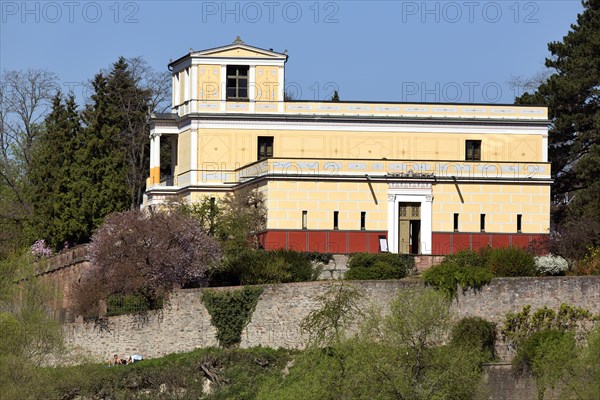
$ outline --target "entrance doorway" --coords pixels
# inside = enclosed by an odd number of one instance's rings
[[[399,205],[399,226],[398,245],[399,253],[404,254],[420,254],[421,248],[420,250],[421,218],[421,203],[415,203],[401,202]]]

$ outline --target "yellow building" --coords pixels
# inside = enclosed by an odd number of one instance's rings
[[[206,196],[217,198],[236,189],[250,186],[262,192],[267,204],[267,226],[261,237],[264,247],[340,253],[385,251],[418,254],[449,254],[465,248],[476,249],[485,246],[524,246],[549,232],[551,167],[548,161],[548,108],[515,105],[290,101],[284,99],[286,54],[245,45],[239,38],[231,45],[200,51],[194,51],[168,64],[172,74],[172,113],[155,115],[151,124],[151,159],[145,206],[157,205],[176,197],[194,201]],[[160,140],[171,142],[171,169],[169,176],[160,176]]]

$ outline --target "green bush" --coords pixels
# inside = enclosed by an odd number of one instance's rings
[[[517,348],[521,346],[523,342],[533,334],[543,330],[556,330],[576,332],[582,325],[599,319],[588,310],[576,307],[563,303],[556,311],[545,306],[536,310],[532,314],[530,305],[525,306],[519,313],[508,312],[505,317],[501,332],[506,341],[510,343]]]
[[[345,279],[352,280],[373,280],[400,279],[405,277],[411,272],[414,267],[414,258],[409,255],[386,253],[356,253],[351,256],[348,266],[349,268],[345,275]]]
[[[441,264],[433,267],[427,270],[422,274],[422,278],[426,284],[435,288],[445,293],[448,297],[452,298],[456,296],[457,290],[459,286],[464,290],[470,288],[479,289],[483,286],[488,284],[494,276],[486,267],[472,267],[462,266],[452,262],[445,261]]]
[[[466,249],[467,250],[462,250],[454,254],[446,256],[443,262],[445,264],[454,264],[461,267],[486,267],[487,257],[489,250],[483,249],[478,252],[476,252]]]
[[[487,257],[487,265],[494,275],[498,277],[512,277],[533,276],[537,275],[535,267],[535,259],[531,254],[520,248],[512,247],[508,247],[506,248],[497,248],[489,250]]]
[[[207,399],[214,400],[237,399],[253,399],[267,379],[281,379],[281,371],[290,360],[294,353],[284,349],[278,350],[256,347],[249,349],[231,349],[205,348],[186,353],[176,353],[158,358],[149,358],[144,361],[125,366],[107,367],[105,363],[80,365],[71,367],[33,368],[23,371],[23,359],[14,360],[17,366],[21,365],[19,373],[14,372],[15,366],[12,362],[0,363],[0,388],[2,388],[2,399],[143,399]],[[206,393],[207,370],[217,379],[211,383],[211,394]]]
[[[290,279],[284,282],[299,282],[316,280],[320,272],[320,270],[315,269],[307,253],[299,252],[281,249],[267,252],[270,260],[279,258],[284,260],[286,270],[290,272]]]
[[[534,333],[525,340],[519,348],[512,362],[514,371],[520,373],[529,371],[533,372],[534,376],[538,375],[538,371],[536,371],[536,366],[546,357],[557,350],[566,354],[574,352],[575,348],[575,338],[572,332],[555,329],[546,329]]]
[[[220,346],[225,347],[229,347],[237,345],[241,340],[241,334],[243,329],[250,321],[251,317],[259,298],[263,291],[262,287],[244,287],[237,290],[223,290],[205,289],[202,293],[202,301],[211,317],[211,323],[217,328],[217,336]]]
[[[474,347],[479,348],[485,354],[487,359],[491,360],[495,357],[496,329],[496,324],[478,317],[468,317],[460,320],[453,328],[451,334],[451,344],[461,346]]]
[[[221,267],[212,272],[210,279],[210,286],[230,286],[298,282],[316,280],[320,272],[320,267],[314,266],[305,253],[282,249],[273,251],[253,250],[242,250],[232,257],[225,261]]]
[[[107,316],[114,316],[132,313],[142,313],[149,310],[161,309],[163,306],[163,298],[159,297],[156,299],[149,299],[142,295],[128,295],[124,296],[115,294],[108,297],[107,302]]]

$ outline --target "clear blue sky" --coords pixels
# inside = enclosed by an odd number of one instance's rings
[[[288,48],[289,58],[286,68],[286,83],[294,91],[301,90],[301,99],[325,98],[336,84],[342,100],[395,101],[447,101],[512,103],[515,91],[506,83],[514,76],[530,77],[543,69],[548,42],[562,39],[582,8],[579,0],[557,1],[329,1],[246,1],[242,2],[204,1],[12,1],[0,0],[0,70],[44,68],[57,74],[66,89],[74,82],[88,81],[101,69],[106,68],[120,56],[145,58],[156,70],[165,70],[169,61],[185,54],[192,48],[197,50],[230,44],[238,34],[247,44],[282,51]]]

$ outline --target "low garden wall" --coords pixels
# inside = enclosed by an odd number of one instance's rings
[[[140,353],[147,357],[156,357],[171,353],[188,351],[197,348],[217,345],[216,330],[211,323],[210,316],[202,301],[202,289],[191,289],[174,292],[163,310],[149,312],[144,315],[125,315],[108,318],[99,324],[79,322],[64,324],[67,347],[78,354],[86,354],[97,360],[107,360],[110,354]],[[600,313],[600,276],[576,277],[498,278],[478,291],[470,290],[459,294],[453,305],[457,317],[476,316],[500,323],[508,311],[518,312],[528,304],[534,309],[545,306],[556,309],[563,303],[587,309],[594,313]],[[332,283],[319,281],[293,284],[265,285],[251,319],[242,334],[241,347],[265,346],[275,348],[303,348],[307,338],[300,333],[299,323],[311,311],[319,307],[318,299]],[[386,309],[398,291],[422,286],[422,282],[416,278],[391,281],[360,281],[351,283],[365,293],[364,307],[375,305]],[[499,355],[507,357],[506,349],[500,344]],[[210,290],[235,290],[238,288],[220,288]]]

